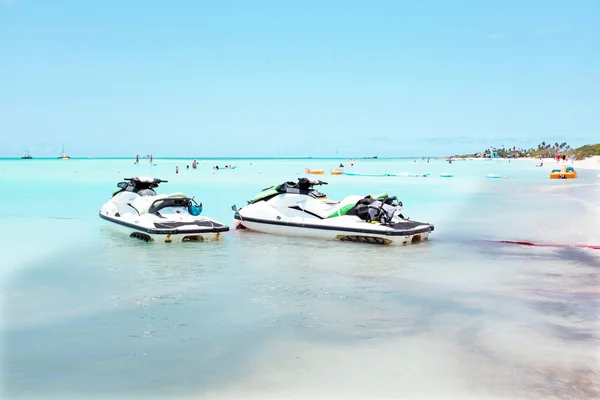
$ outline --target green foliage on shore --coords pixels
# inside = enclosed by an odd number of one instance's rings
[[[565,142],[561,143],[547,144],[546,142],[542,142],[535,148],[529,148],[529,149],[513,147],[509,148],[501,147],[503,148],[485,149],[483,152],[484,155],[489,155],[492,151],[496,154],[504,158],[511,156],[515,156],[519,158],[529,156],[533,158],[539,157],[548,158],[552,158],[559,154],[564,154],[570,157],[573,153],[576,159],[581,159],[598,155],[600,155],[600,144],[589,144],[573,149]],[[481,152],[473,154],[461,155],[452,156],[456,158],[477,157],[481,157]]]
[[[600,143],[598,144],[590,144],[582,146],[576,149],[575,150],[575,155],[577,159],[585,158],[600,155]]]

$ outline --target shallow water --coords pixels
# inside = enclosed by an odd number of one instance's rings
[[[5,195],[0,198],[4,263],[2,270],[2,387],[5,398],[205,398],[298,398],[315,397],[505,399],[592,398],[599,395],[598,360],[600,252],[595,250],[529,247],[482,242],[478,239],[600,244],[600,188],[594,172],[579,171],[579,180],[549,181],[549,168],[534,168],[535,161],[472,161],[416,163],[411,160],[358,160],[352,170],[368,173],[401,172],[430,172],[428,178],[316,176],[330,183],[322,189],[333,199],[352,194],[389,192],[403,201],[406,215],[436,224],[430,241],[404,247],[386,247],[364,244],[327,242],[238,231],[229,232],[217,243],[149,244],[124,238],[106,229],[96,213],[124,176],[150,175],[170,180],[160,188],[165,192],[183,191],[203,202],[205,214],[233,226],[231,204],[241,206],[262,188],[302,176],[304,167],[334,169],[340,161],[322,160],[225,160],[201,162],[198,170],[183,168],[190,160],[156,160],[157,166],[135,165],[129,160],[0,160],[0,179]],[[213,172],[211,165],[238,164],[235,170]],[[441,172],[454,172],[455,178],[439,178]],[[486,179],[488,173],[500,174],[504,179]]]

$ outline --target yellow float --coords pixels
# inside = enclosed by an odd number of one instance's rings
[[[331,170],[330,173],[332,175],[339,175],[343,174],[343,170],[337,169],[333,170]]]
[[[550,179],[572,179],[577,178],[577,173],[573,167],[569,166],[566,166],[561,169],[553,169],[550,174]]]
[[[324,174],[325,170],[323,169],[313,169],[305,168],[305,172],[308,174],[317,174],[321,175]]]

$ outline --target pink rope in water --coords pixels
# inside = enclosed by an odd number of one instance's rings
[[[585,248],[589,249],[600,250],[600,245],[589,245],[567,244],[559,244],[541,243],[537,243],[525,241],[500,240],[484,240],[482,241],[489,242],[512,244],[529,246],[548,247],[574,248]]]

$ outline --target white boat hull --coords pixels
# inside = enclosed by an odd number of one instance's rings
[[[105,226],[115,232],[126,235],[131,238],[138,239],[146,242],[169,243],[214,241],[220,239],[223,233],[230,229],[226,226],[218,231],[180,230],[158,230],[142,225],[136,225],[130,222],[121,220],[117,217],[113,217],[103,216],[100,212],[100,216],[105,222]]]
[[[102,206],[99,215],[113,231],[121,232],[130,237],[148,242],[174,243],[191,241],[196,242],[218,240],[223,232],[229,231],[229,227],[208,217],[201,216],[201,205],[196,210],[192,204],[192,200],[181,193],[175,193],[168,195],[156,195],[153,191],[140,195],[135,192],[126,190],[113,195],[111,199]],[[152,178],[138,178],[135,183],[153,183]],[[189,210],[194,211],[192,215]]]
[[[368,231],[355,227],[337,227],[333,225],[302,223],[303,226],[289,222],[259,221],[252,218],[248,219],[243,217],[237,212],[235,223],[235,229],[246,229],[252,231],[278,235],[302,237],[325,240],[358,242],[388,245],[405,245],[426,240],[428,240],[432,228],[428,225],[423,224],[420,228],[401,232],[383,232],[384,228],[377,232],[376,228]],[[366,225],[377,226],[373,224],[363,223]]]
[[[291,181],[266,188],[249,201],[247,206],[241,208],[233,207],[236,229],[244,229],[271,234],[314,238],[319,239],[371,243],[385,245],[403,245],[428,239],[434,228],[433,224],[407,219],[402,214],[402,203],[397,201],[396,197],[390,197],[385,194],[374,196],[348,195],[340,201],[328,200],[326,195],[311,188],[316,184],[325,184],[325,182],[299,178],[297,184]]]

